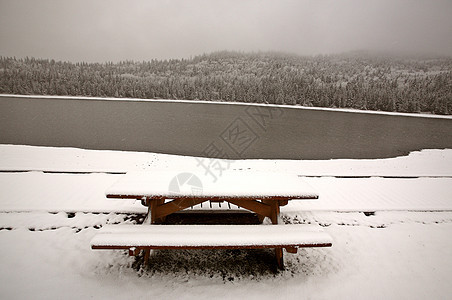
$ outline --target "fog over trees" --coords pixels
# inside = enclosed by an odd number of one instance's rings
[[[0,57],[0,93],[10,94],[57,95],[109,97],[125,97],[153,99],[176,99],[281,104],[405,112],[429,112],[437,114],[452,114],[452,57],[409,57],[370,54],[365,52],[356,52],[333,55],[305,56],[277,53],[245,53],[224,51],[201,55],[188,59],[156,60],[139,62],[127,61],[116,63],[74,63],[32,58],[19,59],[8,57]]]

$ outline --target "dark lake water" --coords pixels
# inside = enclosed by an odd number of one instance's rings
[[[339,111],[283,108],[271,108],[267,106],[229,105],[224,104],[118,100],[113,101],[77,99],[49,99],[32,97],[22,98],[0,96],[0,143],[43,146],[74,147],[89,149],[127,150],[186,155],[230,158],[322,159],[343,158],[379,158],[400,156],[415,150],[452,148],[452,119],[428,118],[381,114],[371,114]]]

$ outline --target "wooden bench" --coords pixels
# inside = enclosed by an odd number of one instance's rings
[[[148,260],[150,249],[220,249],[243,248],[274,248],[278,266],[283,270],[283,249],[290,253],[295,253],[299,247],[332,247],[332,240],[329,235],[317,229],[303,225],[278,225],[280,210],[280,206],[287,205],[289,200],[302,199],[318,199],[318,194],[296,176],[292,176],[270,173],[242,172],[224,172],[219,183],[203,180],[203,174],[164,172],[133,172],[125,175],[106,192],[106,197],[114,199],[137,199],[148,208],[149,225],[122,225],[105,227],[93,239],[91,243],[92,249],[128,249],[130,255],[138,255],[141,250],[145,250],[145,264]],[[261,221],[267,216],[274,225],[156,225],[169,215],[206,201],[228,202],[256,213]],[[195,189],[182,191],[180,183],[187,184]],[[175,179],[178,185],[174,185]]]
[[[285,248],[292,252],[299,248],[308,247],[332,247],[332,240],[330,236],[316,227],[300,225],[278,225],[274,226],[262,225],[157,225],[149,226],[127,225],[110,225],[102,228],[99,234],[94,237],[91,242],[92,249],[127,249],[131,250],[158,249],[231,249],[244,248],[248,249],[271,248]]]

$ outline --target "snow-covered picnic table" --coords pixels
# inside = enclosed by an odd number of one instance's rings
[[[107,198],[118,199],[134,199],[141,200],[143,205],[148,206],[148,216],[151,224],[161,223],[167,215],[195,206],[206,201],[221,202],[225,201],[256,213],[261,221],[267,216],[273,224],[278,224],[280,207],[288,204],[289,200],[318,199],[319,195],[299,177],[285,174],[242,171],[231,171],[223,172],[221,177],[214,181],[203,173],[159,171],[149,172],[128,172],[106,191]],[[222,226],[216,225],[197,226],[193,225],[176,226],[172,225],[158,226],[108,227],[103,229],[100,234],[92,240],[92,249],[129,249],[131,254],[136,255],[139,250],[145,250],[145,262],[148,258],[150,249],[179,248],[275,248],[278,266],[283,269],[283,248],[292,253],[296,252],[298,247],[328,247],[332,245],[332,239],[326,233],[299,225],[261,226],[254,227],[233,225]]]

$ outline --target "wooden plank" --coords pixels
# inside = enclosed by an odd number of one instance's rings
[[[129,256],[136,256],[140,253],[141,249],[142,248],[136,247],[130,247],[129,250]]]
[[[150,200],[149,203],[149,207],[148,216],[150,212],[150,214],[151,220],[150,218],[150,223],[153,224],[157,223],[157,209],[159,202],[159,200]]]
[[[129,199],[140,200],[144,198],[147,198],[147,196],[143,195],[131,195],[113,194],[107,194],[106,197],[110,199]]]
[[[271,201],[267,200],[267,202],[271,208],[271,215],[270,217],[272,224],[278,224],[280,212],[280,209],[278,201]]]
[[[201,198],[202,199],[196,198],[191,197],[189,198],[182,198],[171,201],[163,204],[157,205],[155,207],[155,217],[156,219],[164,217],[168,215],[187,208],[198,204],[206,201],[209,199],[205,199]]]
[[[252,211],[258,214],[259,215],[270,217],[271,215],[271,209],[270,205],[254,200],[236,199],[235,199],[227,199],[228,202]]]
[[[293,196],[289,197],[285,196],[256,196],[223,196],[203,195],[199,195],[195,197],[191,195],[176,195],[172,194],[164,195],[146,195],[136,194],[132,195],[116,194],[107,194],[106,197],[110,199],[131,199],[140,200],[144,198],[161,199],[175,199],[194,199],[192,198],[210,200],[216,202],[228,201],[228,199],[256,200],[257,199],[263,200],[264,199],[272,201],[277,201],[300,200],[313,200],[318,199],[318,196]]]
[[[270,204],[269,205],[271,209],[271,213],[270,217],[271,221],[274,225],[278,224],[280,211],[280,205],[279,207],[280,200],[276,201],[271,201],[267,199],[263,201],[268,204]],[[281,247],[275,247],[275,256],[277,264],[279,269],[284,269],[283,248]]]
[[[284,206],[288,204],[289,199],[282,199],[284,200],[278,199],[279,206]]]
[[[151,248],[145,248],[147,247],[141,249],[144,249],[144,266],[147,266],[149,262]]]
[[[269,198],[276,199],[313,199],[318,197],[318,193],[301,178],[292,174],[269,172],[247,171],[240,171],[228,170],[222,173],[221,181],[216,182],[206,181],[202,182],[199,178],[203,178],[205,174],[202,172],[179,173],[175,170],[143,171],[130,171],[107,189],[106,193],[111,197],[116,197],[121,194],[125,198],[139,198],[143,196],[155,199],[161,197],[172,199],[193,195],[193,189],[186,190],[184,195],[176,195],[168,188],[170,183],[177,186],[177,182],[186,183],[186,179],[196,190],[196,194],[204,198],[213,198],[218,197],[222,199],[231,198],[238,198],[261,199]]]
[[[103,236],[98,243],[91,241],[91,249],[128,249],[130,254],[132,248],[144,250],[144,265],[148,264],[151,249],[260,249],[271,248],[275,249],[276,262],[279,269],[284,269],[283,252],[283,247],[290,253],[296,253],[298,248],[313,247],[331,247],[333,243],[330,236],[320,231],[305,231],[303,225],[270,225],[266,226],[260,225],[151,225],[147,226],[131,225],[127,226],[113,225],[104,233],[98,235]],[[231,235],[233,240],[238,239],[237,244],[231,244]],[[229,234],[229,238],[224,239],[224,234]],[[254,238],[263,234],[264,238]],[[127,243],[121,243],[122,239],[126,239]],[[272,238],[280,241],[272,243]],[[136,239],[132,238],[134,234],[138,234]],[[212,239],[219,240],[212,243]],[[223,245],[217,242],[224,241]],[[177,234],[173,237],[171,233]],[[196,239],[194,243],[191,238]],[[156,233],[155,238],[152,233]],[[289,240],[284,240],[289,236]]]
[[[285,245],[278,245],[270,243],[264,245],[247,245],[241,246],[231,245],[201,246],[163,246],[157,245],[143,246],[139,246],[139,250],[152,249],[156,250],[175,249],[185,249],[189,250],[202,249],[257,249],[285,248],[312,248],[331,247],[333,243],[310,243],[302,244],[304,243]],[[91,245],[91,249],[96,250],[128,250],[134,247],[133,245]],[[287,251],[291,254],[292,252]]]
[[[123,249],[127,249],[131,247],[172,248],[220,248],[223,246],[227,248],[263,248],[274,247],[284,248],[289,247],[324,246],[331,245],[332,241],[331,237],[316,226],[298,225],[110,225],[102,228],[99,234],[92,238],[91,245],[98,247],[107,246],[119,247]]]
[[[287,247],[285,248],[287,252],[292,254],[296,254],[298,249],[297,247]]]

